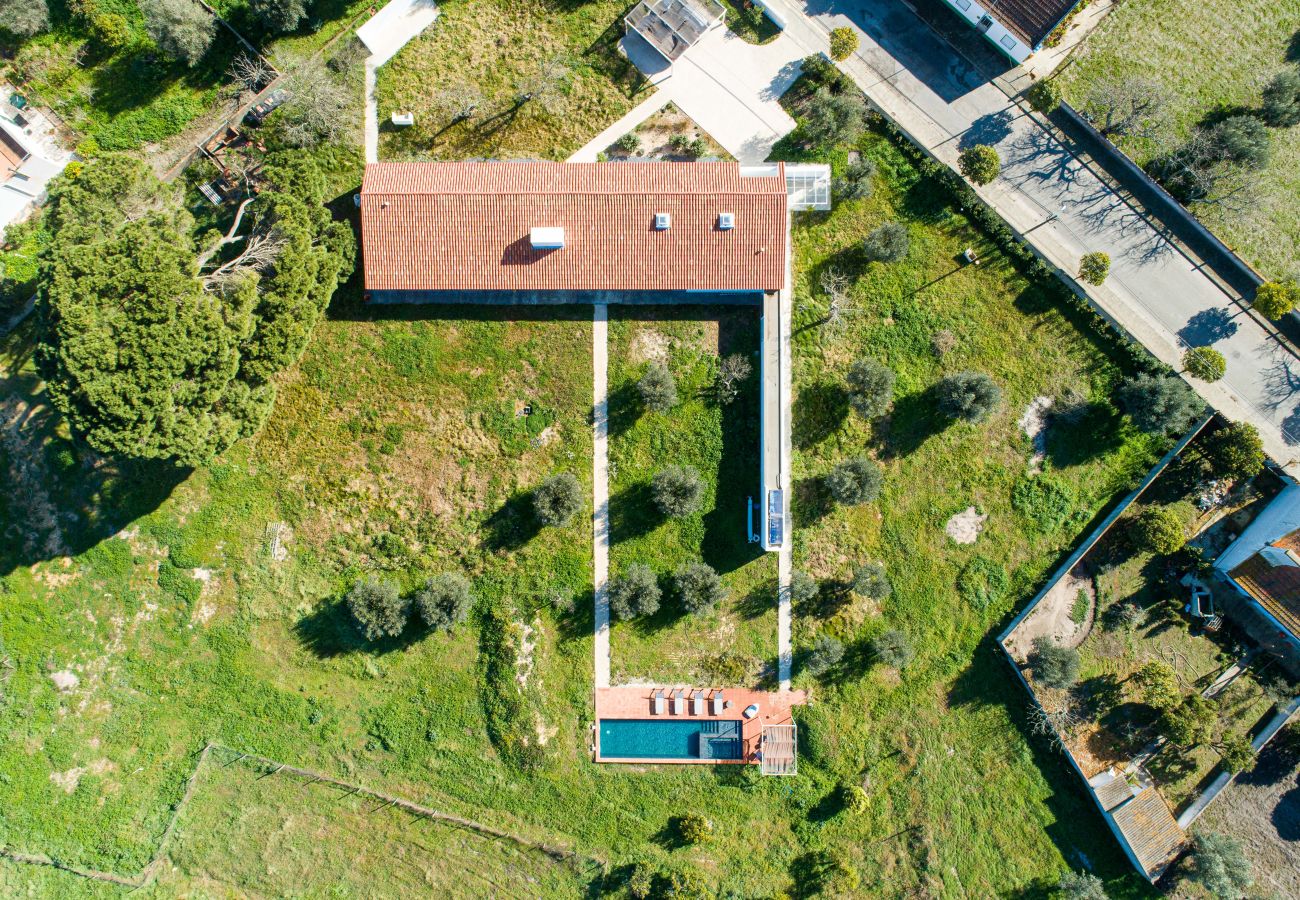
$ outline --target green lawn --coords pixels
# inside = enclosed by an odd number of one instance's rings
[[[378,102],[381,124],[393,110],[413,111],[416,125],[402,129],[381,125],[380,154],[383,159],[509,157],[564,159],[628,110],[645,87],[643,77],[617,50],[626,3],[601,0],[578,5],[552,0],[455,0],[443,6],[438,22],[378,72]],[[518,83],[554,61],[569,70],[552,109],[544,109],[541,101],[517,105]],[[436,98],[441,90],[473,85],[486,100],[469,121],[451,124],[451,117],[437,111]]]
[[[727,28],[748,43],[757,44],[767,44],[780,35],[781,29],[763,12],[762,8],[748,0],[721,0],[724,9]]]
[[[753,360],[759,344],[758,309],[754,307],[611,307],[609,384],[610,396],[610,459],[611,574],[637,563],[648,565],[667,581],[675,569],[702,559],[723,575],[731,596],[713,613],[688,615],[667,589],[661,612],[648,620],[616,625],[611,638],[612,675],[615,683],[636,679],[754,685],[773,672],[777,655],[775,557],[746,542],[746,501],[759,495],[758,377],[750,376],[739,399],[722,406],[708,396],[721,358],[738,352]],[[705,480],[705,503],[699,512],[683,519],[665,519],[654,506],[648,487],[653,474],[671,463],[695,467]],[[669,413],[643,412],[636,384],[651,361],[667,364],[675,377],[681,402]]]
[[[1258,110],[1262,89],[1275,73],[1296,62],[1296,37],[1300,22],[1300,0],[1249,0],[1243,3],[1230,0],[1127,0],[1115,8],[1061,73],[1067,99],[1082,110],[1091,85],[1105,78],[1136,74],[1153,80],[1165,87],[1172,134],[1181,138],[1202,118],[1222,110]],[[1295,274],[1300,263],[1300,129],[1273,129],[1272,162],[1257,178],[1254,200],[1238,212],[1221,206],[1199,206],[1193,210],[1215,233],[1269,278]],[[1120,146],[1142,165],[1156,152],[1150,141],[1120,140]]]

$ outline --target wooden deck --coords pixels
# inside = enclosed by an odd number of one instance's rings
[[[678,759],[606,759],[601,756],[597,735],[596,762],[624,761],[651,764],[758,764],[759,741],[764,725],[787,724],[793,721],[791,708],[806,703],[808,697],[804,691],[771,692],[732,688],[721,688],[723,702],[732,704],[717,715],[710,714],[712,704],[707,700],[718,689],[700,686],[680,685],[655,685],[647,686],[598,688],[595,692],[596,719],[681,720],[729,720],[742,722],[743,757],[738,760]],[[698,689],[705,690],[704,715],[692,715],[691,694]],[[684,692],[683,713],[673,714],[672,695],[680,687]],[[654,714],[654,697],[657,690],[663,690],[665,697],[663,714]],[[758,704],[759,712],[753,719],[744,719],[742,711],[753,704]]]

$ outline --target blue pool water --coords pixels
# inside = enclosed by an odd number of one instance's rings
[[[600,721],[600,754],[605,758],[666,759],[712,759],[725,760],[742,758],[741,721],[667,719],[644,720],[604,719]]]

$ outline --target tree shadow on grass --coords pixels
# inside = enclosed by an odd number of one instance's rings
[[[843,386],[834,382],[820,381],[802,387],[794,399],[792,414],[792,439],[795,447],[802,450],[816,446],[834,434],[842,426],[850,411],[847,392]]]
[[[826,793],[808,812],[808,818],[810,822],[821,824],[829,821],[840,815],[845,810],[844,794],[837,785]]]
[[[765,579],[743,595],[734,605],[736,612],[744,618],[750,620],[757,618],[776,608],[778,599],[778,586],[775,580]]]
[[[414,616],[400,635],[369,642],[357,631],[344,599],[322,601],[314,610],[298,620],[293,627],[294,633],[304,648],[319,658],[328,659],[356,652],[371,652],[377,655],[384,655],[404,649],[427,636],[429,632]]]
[[[907,457],[918,450],[932,437],[938,434],[952,423],[937,410],[937,395],[934,387],[896,398],[887,428],[879,430],[882,438],[877,447],[882,460]]]
[[[540,533],[541,527],[533,510],[534,494],[531,490],[511,497],[484,522],[485,546],[492,551],[512,551],[519,550],[535,538]]]
[[[613,544],[634,539],[652,531],[663,522],[664,516],[654,503],[650,481],[643,481],[629,486],[611,498],[609,504],[610,540]]]
[[[586,639],[594,634],[594,588],[585,588],[574,593],[572,597],[572,608],[567,610],[554,610],[558,638],[563,642]]]
[[[802,529],[816,524],[833,510],[835,505],[822,477],[809,477],[795,480],[791,505],[791,514],[794,529]]]
[[[1062,469],[1083,464],[1116,451],[1122,444],[1123,419],[1119,411],[1108,403],[1088,403],[1078,415],[1067,421],[1059,417],[1051,417],[1046,430],[1044,452],[1055,468]]]
[[[607,394],[607,417],[609,437],[614,438],[626,433],[641,417],[644,411],[641,398],[636,383],[622,383]]]

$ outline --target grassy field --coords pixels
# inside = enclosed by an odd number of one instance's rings
[[[1133,0],[1119,4],[1061,73],[1067,99],[1081,109],[1092,85],[1107,77],[1141,75],[1165,86],[1171,134],[1180,138],[1206,116],[1233,109],[1258,110],[1262,89],[1274,74],[1298,60],[1297,36],[1300,32],[1300,0],[1248,0],[1244,3],[1216,0],[1206,3],[1183,0]],[[1272,162],[1258,177],[1255,201],[1239,212],[1220,206],[1201,205],[1193,210],[1216,234],[1268,277],[1284,277],[1300,270],[1300,129],[1273,129]],[[1156,152],[1152,142],[1120,139],[1120,146],[1142,165]]]
[[[381,125],[380,152],[384,159],[501,157],[564,159],[625,112],[644,87],[642,75],[616,49],[627,4],[605,0],[578,5],[551,0],[457,0],[444,6],[437,22],[378,72],[378,101],[381,123],[393,109],[414,112],[415,126],[401,129]],[[550,110],[540,101],[518,105],[519,82],[552,63],[559,63],[570,72]],[[451,125],[451,116],[437,111],[437,95],[442,89],[472,86],[482,93],[485,102],[471,120]]]
[[[751,375],[739,399],[721,406],[708,396],[720,358],[738,352],[753,359],[759,341],[757,308],[702,308],[615,307],[610,312],[610,442],[611,571],[615,573],[634,563],[646,564],[665,577],[687,563],[703,560],[723,575],[731,596],[715,612],[690,616],[668,595],[660,613],[646,621],[617,625],[611,638],[612,680],[697,681],[708,678],[727,685],[756,685],[762,676],[773,676],[777,652],[775,557],[746,542],[746,501],[759,493],[758,378]],[[685,519],[666,519],[656,511],[649,493],[650,478],[670,462],[697,468],[706,483],[704,508]],[[651,361],[667,364],[675,377],[681,403],[669,413],[643,412],[635,384]]]

